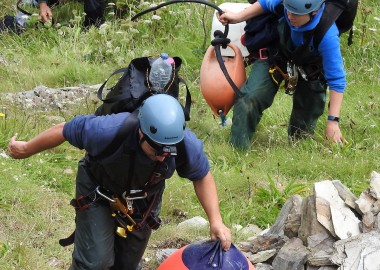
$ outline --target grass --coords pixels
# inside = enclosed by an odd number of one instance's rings
[[[59,87],[102,83],[113,70],[127,65],[131,59],[144,55],[155,55],[163,51],[183,58],[181,75],[187,82],[193,95],[192,118],[188,125],[203,141],[218,188],[222,215],[227,225],[239,224],[243,226],[252,223],[264,228],[272,223],[285,200],[293,194],[308,195],[316,181],[339,179],[357,195],[368,187],[371,171],[380,171],[379,142],[380,126],[379,109],[380,99],[379,95],[380,49],[376,44],[380,37],[380,9],[377,0],[367,0],[360,3],[353,46],[346,47],[346,34],[342,38],[342,47],[347,73],[348,83],[341,115],[341,129],[349,144],[341,146],[328,144],[323,140],[325,115],[319,121],[315,137],[293,143],[287,141],[286,130],[291,108],[291,98],[283,93],[278,94],[272,106],[265,112],[249,151],[244,153],[229,146],[230,126],[222,127],[214,117],[203,98],[199,88],[199,72],[204,50],[204,41],[209,44],[210,23],[213,10],[197,4],[181,4],[169,6],[156,12],[162,20],[152,20],[152,14],[147,14],[137,22],[132,22],[128,19],[137,11],[147,7],[137,5],[113,15],[108,15],[107,25],[98,30],[82,31],[79,26],[83,16],[80,5],[74,5],[67,11],[56,9],[55,13],[62,12],[66,20],[52,26],[30,25],[23,35],[3,34],[0,38],[0,94],[32,89],[37,86]],[[55,149],[44,152],[25,160],[12,160],[0,156],[1,189],[0,196],[0,264],[3,269],[68,269],[72,247],[62,248],[58,245],[57,240],[68,235],[74,227],[74,211],[68,204],[74,193],[76,162],[84,153],[65,144]],[[207,236],[208,232],[204,230],[178,232],[174,224],[179,221],[172,213],[174,209],[182,209],[191,217],[204,214],[194,194],[192,186],[187,180],[175,176],[168,181],[164,199],[162,215],[167,224],[153,234],[151,244],[167,239],[168,235],[190,239]],[[13,106],[0,99],[0,154],[5,151],[10,137],[17,133],[20,139],[28,139],[51,125],[43,114]],[[72,108],[70,112],[52,111],[44,114],[61,116],[68,120],[74,115],[93,112],[93,107],[84,103]],[[6,0],[0,4],[2,14],[12,14],[13,10],[10,0]],[[241,235],[234,231],[235,242],[241,240]],[[204,15],[207,37],[203,35]]]

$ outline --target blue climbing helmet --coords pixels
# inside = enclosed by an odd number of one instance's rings
[[[139,112],[138,117],[142,133],[155,143],[163,145],[172,145],[178,143],[184,139],[185,121],[183,109],[175,97],[165,94],[157,94],[146,99],[141,106]]]
[[[318,10],[325,1],[326,0],[284,0],[283,2],[285,9],[294,14],[301,15],[309,14],[310,13],[314,11]]]

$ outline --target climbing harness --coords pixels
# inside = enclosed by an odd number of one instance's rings
[[[287,70],[286,74],[278,65],[273,65],[269,70],[269,72],[274,82],[278,85],[280,85],[280,81],[276,78],[275,74],[276,70],[281,76],[284,81],[283,89],[284,87],[285,89],[285,93],[289,95],[293,95],[296,89],[299,77],[298,78],[298,74],[299,70],[303,79],[307,80],[307,77],[305,72],[304,72],[302,68],[296,66],[295,64],[288,61],[287,64]]]
[[[120,195],[117,195],[105,188],[98,186],[86,196],[80,196],[71,200],[70,204],[78,211],[83,211],[87,209],[94,203],[106,203],[112,208],[112,215],[118,223],[118,227],[116,229],[116,234],[123,238],[127,238],[127,232],[139,231],[146,226],[153,230],[155,230],[159,228],[161,224],[160,218],[152,215],[152,211],[156,204],[160,190],[164,181],[165,173],[168,169],[166,162],[157,162],[152,174],[150,178],[145,185],[144,189],[133,189],[125,191]],[[58,240],[61,246],[67,246],[74,243],[75,231],[66,238]],[[145,200],[138,204],[136,202],[140,200]]]

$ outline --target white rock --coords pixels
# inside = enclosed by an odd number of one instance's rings
[[[378,200],[380,199],[380,174],[374,171],[371,173],[370,188],[370,194]]]
[[[341,239],[345,239],[360,234],[359,225],[360,221],[351,210],[345,203],[339,195],[337,190],[334,185],[331,181],[326,180],[314,184],[314,188],[316,200],[321,199],[321,201],[327,202],[331,212],[331,219],[332,225],[334,229],[335,234]],[[327,220],[325,214],[326,209],[323,209],[324,216],[322,217],[323,222],[321,224],[327,228],[325,229],[331,229],[331,224],[327,224]],[[320,219],[318,205],[316,205],[317,211],[317,216],[318,222]]]
[[[178,228],[182,228],[187,227],[187,228],[192,227],[204,227],[208,226],[209,222],[202,217],[198,216],[197,216],[190,219],[186,220],[182,222],[177,225]]]
[[[9,157],[4,151],[0,153],[0,157],[5,158],[3,159],[8,159]]]

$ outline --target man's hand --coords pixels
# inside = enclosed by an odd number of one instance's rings
[[[327,139],[336,143],[342,143],[347,144],[348,142],[344,139],[340,130],[339,123],[335,121],[327,121],[326,131],[325,132],[325,136]]]
[[[210,229],[211,239],[215,240],[218,239],[221,241],[221,244],[224,251],[228,251],[231,245],[232,238],[231,236],[231,232],[229,228],[225,226],[222,222],[218,222],[220,223],[210,224]]]
[[[11,138],[9,143],[8,146],[8,152],[10,156],[16,159],[21,159],[29,157],[26,152],[26,146],[27,142],[23,141],[17,141],[16,139],[17,135],[16,135]]]
[[[46,2],[43,2],[39,4],[40,14],[42,22],[51,22],[53,16],[52,12],[50,8],[47,4]]]
[[[10,140],[8,146],[8,151],[10,156],[16,159],[22,159],[27,158],[35,154],[45,150],[50,149],[57,146],[61,144],[65,141],[63,134],[64,123],[61,123],[50,128],[42,132],[35,137],[28,141],[17,141],[17,135],[13,136]]]

